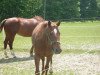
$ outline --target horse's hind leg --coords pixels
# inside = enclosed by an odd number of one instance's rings
[[[33,44],[30,50],[30,57],[33,57],[33,49],[34,47]]]
[[[15,35],[11,37],[10,37],[9,41],[9,45],[11,54],[14,58],[16,58],[15,54],[13,50],[13,43]]]
[[[4,54],[6,58],[8,58],[6,50],[8,42],[8,38],[6,36],[4,43]]]
[[[11,41],[9,41],[9,45],[11,54],[14,58],[16,58],[15,54],[13,50],[13,46],[12,48],[13,44],[13,42]]]

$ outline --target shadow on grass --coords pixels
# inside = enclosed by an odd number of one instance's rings
[[[20,57],[13,58],[9,58],[5,59],[5,58],[0,59],[0,64],[10,63],[15,62],[25,61],[34,60],[34,56],[32,57],[24,57],[20,58]]]

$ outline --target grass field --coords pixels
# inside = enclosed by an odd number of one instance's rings
[[[87,21],[89,22],[62,22],[60,27],[59,28],[59,29],[61,33],[61,45],[63,50],[73,49],[76,50],[74,49],[81,50],[98,50],[100,49],[99,45],[100,47],[100,32],[99,34],[100,30],[100,21],[91,22]],[[29,37],[25,37],[19,36],[17,35],[14,42],[14,50],[17,51],[29,51],[29,50],[31,46],[31,38]],[[2,37],[4,36],[1,32],[0,35],[0,50],[4,49],[3,48],[3,42],[4,38]]]
[[[92,22],[89,21],[85,22],[62,22],[60,27],[59,28],[59,29],[61,33],[61,46],[62,50],[63,50],[61,54],[62,56],[68,54],[66,55],[70,54],[75,55],[85,54],[86,52],[91,55],[97,55],[99,54],[100,56],[100,21],[96,21]],[[29,53],[29,51],[31,47],[31,38],[29,37],[24,37],[17,35],[14,42],[14,51],[17,52],[23,52],[21,53],[25,52]],[[33,68],[35,67],[31,67],[28,69],[22,69],[19,71],[18,71],[19,69],[17,65],[17,69],[16,67],[12,67],[5,65],[7,66],[1,67],[0,65],[0,68],[3,73],[2,75],[34,75],[33,72],[34,71]],[[65,70],[66,69],[62,70],[62,72],[56,71],[58,72],[54,71],[56,72],[52,75],[82,75],[80,74],[75,74],[74,70],[71,69],[67,71]],[[3,46],[3,38],[4,40],[3,35],[4,37],[3,33],[4,32],[0,33],[0,51],[2,54]],[[12,62],[14,63],[18,65],[19,64],[17,63],[21,63],[24,64],[21,62]],[[99,72],[97,73],[96,74],[96,75],[100,75],[100,72]],[[13,61],[12,59],[11,61]],[[8,62],[7,64],[9,64]],[[12,68],[12,72],[11,70]],[[91,73],[90,75],[92,75]]]

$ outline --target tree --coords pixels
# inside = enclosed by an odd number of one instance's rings
[[[100,0],[97,0],[97,4],[98,10],[98,17],[100,17]]]
[[[79,0],[62,0],[64,1],[60,0],[45,0],[47,1],[46,4],[46,19],[51,19],[55,20],[60,19],[67,19],[79,17],[79,8],[78,7],[79,3],[78,5]]]
[[[23,9],[21,14],[23,17],[27,17],[28,18],[32,17],[36,15],[43,15],[43,9],[42,11],[43,5],[43,0],[22,0],[23,2],[24,9]]]
[[[90,3],[88,11],[89,9],[89,13],[87,14],[89,14],[89,18],[92,18],[97,17],[97,4],[96,0],[90,0]]]
[[[97,17],[97,4],[96,0],[80,0],[80,12],[81,16],[79,17],[84,18],[90,18]]]
[[[20,12],[21,14],[21,10],[23,7],[21,4],[21,0],[1,0],[0,3],[0,20],[2,20],[2,19],[16,16],[19,16]]]
[[[41,10],[43,6],[42,1],[44,0],[0,0],[0,20],[2,20],[6,18],[15,17],[25,17],[29,18],[34,16],[37,15],[43,15],[43,11]]]

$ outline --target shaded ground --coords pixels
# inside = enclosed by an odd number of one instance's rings
[[[53,69],[54,73],[57,72],[63,73],[63,70],[64,72],[67,71],[67,72],[70,71],[75,72],[72,74],[79,75],[100,75],[100,55],[94,54],[89,54],[85,53],[87,54],[68,54],[54,55],[53,58]],[[33,69],[34,69],[35,65],[34,67],[34,58],[30,57],[29,58],[29,53],[23,52],[16,52],[16,54],[17,58],[12,58],[9,53],[9,59],[5,59],[3,53],[4,52],[0,52],[0,67],[1,71],[4,67],[13,67],[19,70],[26,69],[30,69],[28,70]],[[65,74],[61,74],[63,75]]]

